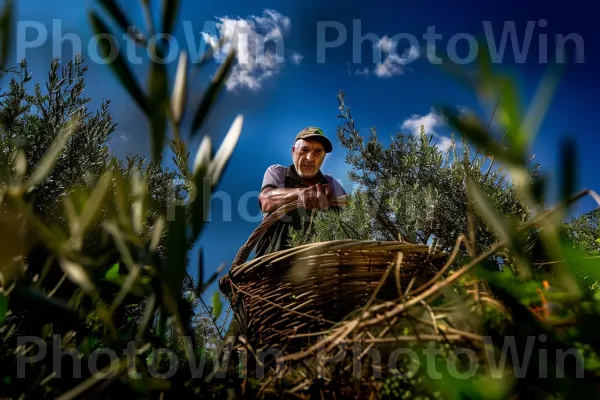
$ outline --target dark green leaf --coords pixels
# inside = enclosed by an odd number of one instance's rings
[[[142,318],[139,324],[138,331],[136,337],[136,343],[139,344],[141,343],[143,339],[147,329],[150,323],[154,318],[156,309],[156,292],[151,292],[149,296],[145,307],[143,313]]]
[[[178,13],[180,0],[163,0],[162,31],[166,34],[170,34],[173,32],[173,28],[177,14]]]
[[[232,68],[237,53],[233,50],[227,57],[217,72],[211,84],[204,95],[200,104],[194,115],[191,129],[192,137],[195,135],[202,125],[209,113],[224,85],[227,77]]]
[[[210,205],[211,182],[209,178],[205,177],[203,171],[196,175],[193,183],[194,185],[194,196],[195,196],[191,205],[192,219],[192,240],[196,240],[205,224]]]
[[[523,130],[521,125],[523,116],[522,110],[516,86],[510,78],[502,76],[497,78],[502,93],[502,97],[500,101],[498,113],[503,126],[507,129],[507,137],[510,148],[518,154],[525,154],[529,145],[529,138]]]
[[[477,276],[496,287],[506,291],[506,293],[516,299],[522,304],[528,306],[540,301],[538,289],[541,289],[542,284],[534,280],[522,279],[513,273],[509,268],[505,268],[501,271],[492,271],[481,263],[476,270]]]
[[[203,250],[201,247],[198,251],[198,272],[197,270],[198,276],[197,274],[198,287],[202,287],[204,283],[204,255]]]
[[[524,160],[523,156],[515,151],[506,150],[488,133],[486,133],[486,126],[478,119],[472,116],[470,117],[461,116],[460,111],[449,107],[441,107],[441,112],[450,125],[456,129],[461,134],[474,143],[480,151],[489,156],[494,156],[499,159],[505,161],[521,166]]]
[[[71,326],[75,326],[82,323],[79,313],[63,300],[54,297],[48,298],[45,293],[42,293],[37,290],[22,283],[18,283],[14,290],[11,293],[11,297],[15,295],[15,302],[18,302],[21,306],[26,308],[35,309],[39,315],[44,315],[58,324],[59,321],[66,322]]]
[[[161,155],[166,137],[167,109],[169,104],[167,76],[165,64],[152,62],[149,79],[150,79],[149,85],[150,89],[149,106],[150,112],[152,140],[151,146],[152,152],[152,157],[154,161],[158,161]]]
[[[113,18],[118,25],[122,28],[124,32],[127,32],[128,28],[132,26],[123,11],[118,5],[115,0],[100,0],[100,2],[103,7]]]
[[[115,60],[109,64],[111,68],[123,86],[124,86],[143,112],[150,115],[146,97],[143,93],[134,75],[127,64],[120,51]],[[97,34],[108,33],[108,40],[103,40],[98,43],[104,58],[107,58],[110,54],[112,49],[118,49],[119,45],[114,39],[115,36],[111,33],[108,27],[95,12],[90,12],[90,20],[93,30]]]
[[[123,176],[122,171],[117,167],[113,168],[114,174],[115,190],[114,197],[116,209],[118,215],[119,223],[123,226],[128,230],[131,228],[131,221],[130,217],[127,212],[128,209],[130,209],[130,203],[128,200],[130,193],[130,189],[127,185],[127,183]]]
[[[166,340],[165,339],[167,326],[168,314],[168,310],[166,306],[165,305],[161,305],[159,310],[157,326],[156,331],[158,338],[162,341]]]
[[[522,277],[527,277],[531,276],[531,269],[527,257],[518,242],[520,236],[516,230],[516,223],[509,215],[505,216],[497,211],[498,207],[494,204],[488,196],[482,192],[475,182],[467,180],[467,189],[468,195],[473,202],[476,208],[483,217],[487,225],[490,229],[500,240],[505,242],[508,248],[512,251],[518,271]]]
[[[193,61],[193,66],[197,68],[201,68],[202,66],[206,65],[206,62],[210,60],[209,59],[213,57],[215,51],[218,49],[222,48],[226,40],[224,36],[221,36],[215,46],[208,46],[208,47],[202,55],[200,55],[198,59],[194,62]]]
[[[478,43],[480,50],[477,54],[477,64],[479,68],[479,73],[483,84],[492,83],[493,79],[491,53],[489,48],[485,39],[479,38]]]
[[[7,68],[6,64],[12,41],[13,33],[13,24],[14,4],[13,0],[8,0],[4,8],[1,12],[0,17],[0,68]]]
[[[3,324],[8,310],[8,300],[3,293],[0,293],[0,325]]]
[[[79,229],[77,234],[83,235],[86,230],[97,220],[101,212],[107,192],[108,192],[112,182],[112,172],[110,169],[104,173],[99,180],[97,185],[91,195],[87,200],[81,213],[79,216]]]
[[[119,263],[115,263],[106,273],[105,275],[105,279],[110,280],[115,280],[119,278],[120,274],[120,265]]]
[[[496,211],[496,208],[487,197],[472,180],[468,179],[467,182],[467,192],[474,205],[485,220],[487,224],[500,240],[509,241],[512,233],[511,230],[511,226],[506,218]]]
[[[595,281],[600,281],[600,258],[590,255],[576,246],[563,240],[561,244],[565,255],[565,263],[558,263],[567,272],[591,284]]]
[[[175,207],[173,220],[167,222],[167,241],[166,245],[167,253],[166,264],[162,270],[164,278],[172,294],[175,295],[181,293],[181,286],[185,273],[185,261],[187,253],[186,222],[185,208],[180,205]]]
[[[522,122],[522,129],[528,136],[530,143],[533,143],[538,133],[539,129],[548,109],[549,105],[552,100],[560,78],[564,73],[567,66],[562,63],[554,63],[549,66],[537,88],[533,99]]]
[[[561,192],[559,193],[560,197],[559,196],[560,201],[564,201],[574,194],[576,183],[576,152],[574,140],[570,137],[562,138],[561,153],[561,161],[560,165],[561,175]]]
[[[220,296],[218,291],[215,291],[212,296],[213,314],[214,319],[217,320],[219,317],[221,313],[222,309],[222,304]]]

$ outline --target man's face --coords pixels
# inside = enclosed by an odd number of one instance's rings
[[[295,142],[292,150],[293,163],[299,176],[303,178],[313,178],[318,172],[325,158],[326,153],[323,146],[319,141],[313,140],[305,140],[301,139]]]

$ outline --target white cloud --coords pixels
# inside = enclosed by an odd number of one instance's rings
[[[373,46],[381,52],[382,61],[378,62],[372,71],[365,69],[355,71],[356,74],[363,75],[368,75],[371,73],[378,77],[385,78],[404,74],[405,66],[419,58],[420,56],[418,47],[412,46],[406,49],[401,56],[397,54],[397,47],[398,43],[387,36],[384,36]]]
[[[444,152],[452,146],[452,140],[447,136],[442,133],[442,129],[447,127],[446,120],[432,109],[428,114],[424,115],[414,114],[409,118],[404,121],[401,125],[401,130],[415,135],[419,135],[422,125],[427,135],[433,135],[433,138],[436,142],[439,149]]]
[[[300,64],[302,60],[305,57],[301,54],[296,52],[294,52],[290,57],[293,63],[296,64]]]
[[[261,89],[263,81],[279,72],[285,61],[284,37],[288,34],[291,28],[291,19],[273,10],[265,10],[262,16],[251,16],[245,19],[239,18],[219,17],[216,25],[219,35],[212,35],[203,31],[202,37],[209,46],[216,48],[220,38],[225,39],[225,46],[215,51],[215,58],[219,63],[223,61],[232,48],[237,51],[237,60],[226,83],[227,90],[244,87],[254,90]],[[294,64],[298,64],[303,57],[300,53],[292,52],[289,58]]]
[[[427,115],[422,115],[414,114],[409,118],[402,123],[401,128],[402,129],[418,136],[422,125],[424,128],[426,133],[429,134],[438,135],[439,131],[438,129],[444,126],[445,122],[442,116],[438,114],[432,109]]]
[[[402,65],[394,62],[391,58],[386,56],[386,57],[383,63],[378,63],[373,72],[376,76],[381,77],[389,77],[397,75],[401,75],[404,73]]]
[[[437,136],[438,142],[437,144],[439,149],[443,152],[446,152],[453,145],[452,140],[451,138],[444,136]]]

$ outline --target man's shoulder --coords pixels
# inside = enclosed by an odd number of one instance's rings
[[[284,166],[280,164],[273,164],[268,167],[265,172],[265,175],[276,177],[279,179],[284,179],[285,177],[287,167]]]
[[[273,164],[266,169],[261,187],[261,191],[267,187],[271,187],[276,188],[284,186],[286,166],[285,168],[283,165],[277,164]]]
[[[337,184],[340,184],[331,174],[323,173],[323,175],[327,181],[333,182]]]
[[[335,192],[338,197],[346,194],[345,190],[339,181],[334,178],[331,174],[323,174],[325,178],[328,182],[333,188]]]
[[[338,184],[339,182],[330,174],[325,173],[322,175],[324,175],[326,179],[337,182]]]
[[[284,172],[286,169],[286,167],[280,164],[272,164],[274,165],[270,165],[267,169],[267,171],[271,171],[279,173]]]

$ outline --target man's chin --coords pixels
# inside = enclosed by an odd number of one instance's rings
[[[299,174],[302,178],[310,178],[308,179],[315,177],[317,171],[313,169],[309,170],[304,169],[300,169]]]

